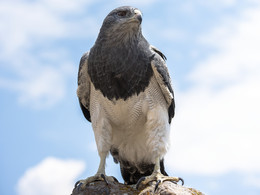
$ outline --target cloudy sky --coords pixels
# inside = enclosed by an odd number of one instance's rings
[[[226,194],[244,194],[253,195],[260,194],[260,70],[260,3],[256,0],[214,0],[210,1],[196,0],[173,1],[169,0],[117,0],[113,1],[97,0],[0,0],[0,7],[0,138],[0,194],[11,195],[52,195],[69,194],[77,180],[93,175],[97,170],[99,162],[91,126],[84,118],[79,107],[76,95],[76,85],[78,64],[82,54],[92,47],[104,18],[113,8],[123,5],[131,5],[140,9],[143,13],[143,33],[149,42],[161,50],[168,58],[167,62],[175,91],[176,105],[176,116],[173,121],[171,134],[172,146],[166,157],[166,168],[170,175],[183,177],[187,186],[194,187],[209,195]],[[116,176],[122,182],[118,165],[113,164],[110,156],[107,162],[107,174]]]

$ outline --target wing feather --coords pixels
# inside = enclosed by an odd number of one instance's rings
[[[172,89],[171,80],[169,74],[168,69],[165,62],[166,58],[161,51],[160,51],[156,48],[152,46],[151,45],[151,50],[155,52],[155,54],[153,59],[151,62],[152,69],[156,79],[160,87],[163,94],[168,105],[169,122],[170,124],[173,117],[174,117],[175,111],[175,105],[173,87]]]
[[[78,81],[77,96],[78,96],[81,109],[86,119],[91,122],[91,119],[89,109],[90,90],[90,79],[88,73],[88,58],[89,54],[87,51],[82,57],[80,61],[78,75]]]

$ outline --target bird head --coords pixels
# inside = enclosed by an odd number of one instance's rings
[[[100,33],[107,35],[110,37],[119,37],[123,38],[123,36],[127,36],[129,33],[133,34],[141,32],[142,15],[141,11],[136,8],[129,6],[123,6],[115,9],[110,12],[106,17],[103,22],[103,24],[101,28]]]

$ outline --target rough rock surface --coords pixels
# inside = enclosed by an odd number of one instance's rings
[[[202,195],[204,194],[195,189],[183,186],[167,181],[160,184],[156,191],[154,191],[155,187],[155,182],[150,183],[150,185],[145,186],[141,186],[139,190],[136,190],[134,185],[130,186],[115,182],[109,182],[108,185],[103,181],[97,181],[91,183],[87,186],[85,190],[83,190],[73,189],[72,195],[151,195],[155,194],[159,195]]]

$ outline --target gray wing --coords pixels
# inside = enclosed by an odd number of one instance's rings
[[[168,108],[169,122],[170,124],[173,117],[174,117],[175,111],[175,105],[173,87],[172,89],[171,80],[169,74],[168,69],[165,62],[166,58],[163,53],[153,46],[151,46],[151,50],[155,52],[155,54],[153,60],[152,59],[151,64],[153,71],[153,72],[160,87],[167,103],[169,107]]]
[[[78,81],[77,96],[78,96],[81,109],[86,119],[91,122],[91,119],[89,109],[90,88],[90,79],[88,73],[88,58],[89,54],[87,51],[82,57],[80,61],[78,75]]]

